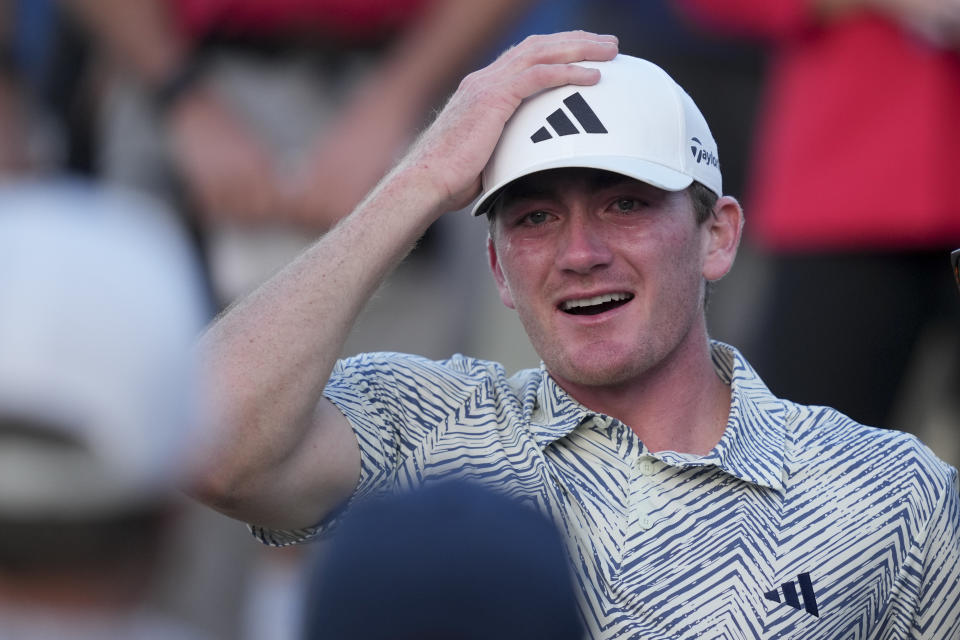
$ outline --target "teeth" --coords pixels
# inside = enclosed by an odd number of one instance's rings
[[[583,299],[565,301],[562,305],[563,310],[569,310],[574,308],[592,306],[602,304],[608,302],[630,299],[631,295],[626,293],[611,293]]]

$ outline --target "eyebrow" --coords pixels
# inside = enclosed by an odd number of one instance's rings
[[[495,204],[501,208],[513,202],[554,197],[557,190],[554,186],[558,180],[550,179],[545,186],[541,177],[533,175],[506,186],[501,193],[497,195]],[[585,183],[588,189],[599,191],[616,187],[625,184],[638,183],[654,190],[655,187],[621,174],[598,170],[588,174],[586,178],[582,177],[577,178]]]

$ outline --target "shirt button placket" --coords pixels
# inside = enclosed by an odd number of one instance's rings
[[[641,529],[645,531],[650,529],[654,526],[655,518],[649,513],[643,510],[638,516],[637,520],[637,524]]]
[[[654,474],[656,470],[655,464],[651,458],[644,455],[642,455],[635,460],[634,466],[638,475],[637,481],[643,486],[643,493],[646,494],[652,489],[650,479]],[[644,495],[643,499],[636,505],[637,512],[635,521],[638,528],[644,531],[650,530],[654,525],[656,519],[651,513],[655,505],[648,495]]]

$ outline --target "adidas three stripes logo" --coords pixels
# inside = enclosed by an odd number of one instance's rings
[[[585,133],[604,134],[608,132],[598,117],[578,91],[562,101],[580,125]],[[580,132],[561,107],[547,116],[546,120],[557,136],[579,134]],[[531,140],[536,143],[553,138],[553,133],[544,125],[531,135]]]
[[[774,602],[786,604],[796,609],[801,609],[800,599],[797,593],[797,583],[799,583],[800,592],[802,596],[803,602],[802,608],[809,614],[819,617],[819,612],[811,580],[809,573],[802,573],[797,576],[797,581],[792,581],[782,584],[780,588],[767,592],[763,595],[766,599]],[[781,592],[783,596],[781,600]]]

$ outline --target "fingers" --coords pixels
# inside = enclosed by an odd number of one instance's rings
[[[568,84],[577,85],[591,85],[598,81],[601,75],[598,70],[580,66],[575,63],[587,61],[605,61],[614,58],[618,52],[618,39],[611,35],[601,35],[580,31],[531,36],[505,53],[492,65],[474,74],[470,81],[489,90],[499,85],[507,91],[503,97],[513,109],[523,99],[541,90]]]
[[[505,124],[523,100],[542,90],[563,85],[591,85],[599,80],[601,72],[576,64],[585,61],[607,61],[618,54],[618,39],[614,36],[574,31],[556,34],[532,36],[507,51],[490,65],[467,76],[434,121],[404,160],[402,166],[428,185],[427,189],[436,195],[441,205],[437,207],[437,214],[464,206],[479,190],[480,176],[496,145]]]
[[[502,68],[496,71],[503,72],[517,72],[536,65],[547,64],[561,64],[585,61],[600,61],[612,59],[618,53],[618,39],[611,35],[599,35],[581,31],[531,36],[506,52],[497,61]]]
[[[594,84],[599,81],[601,74],[599,70],[571,64],[553,65],[538,65],[530,68],[518,74],[512,81],[511,86],[514,94],[519,98],[523,99],[541,90],[566,85],[577,85],[586,86]]]

